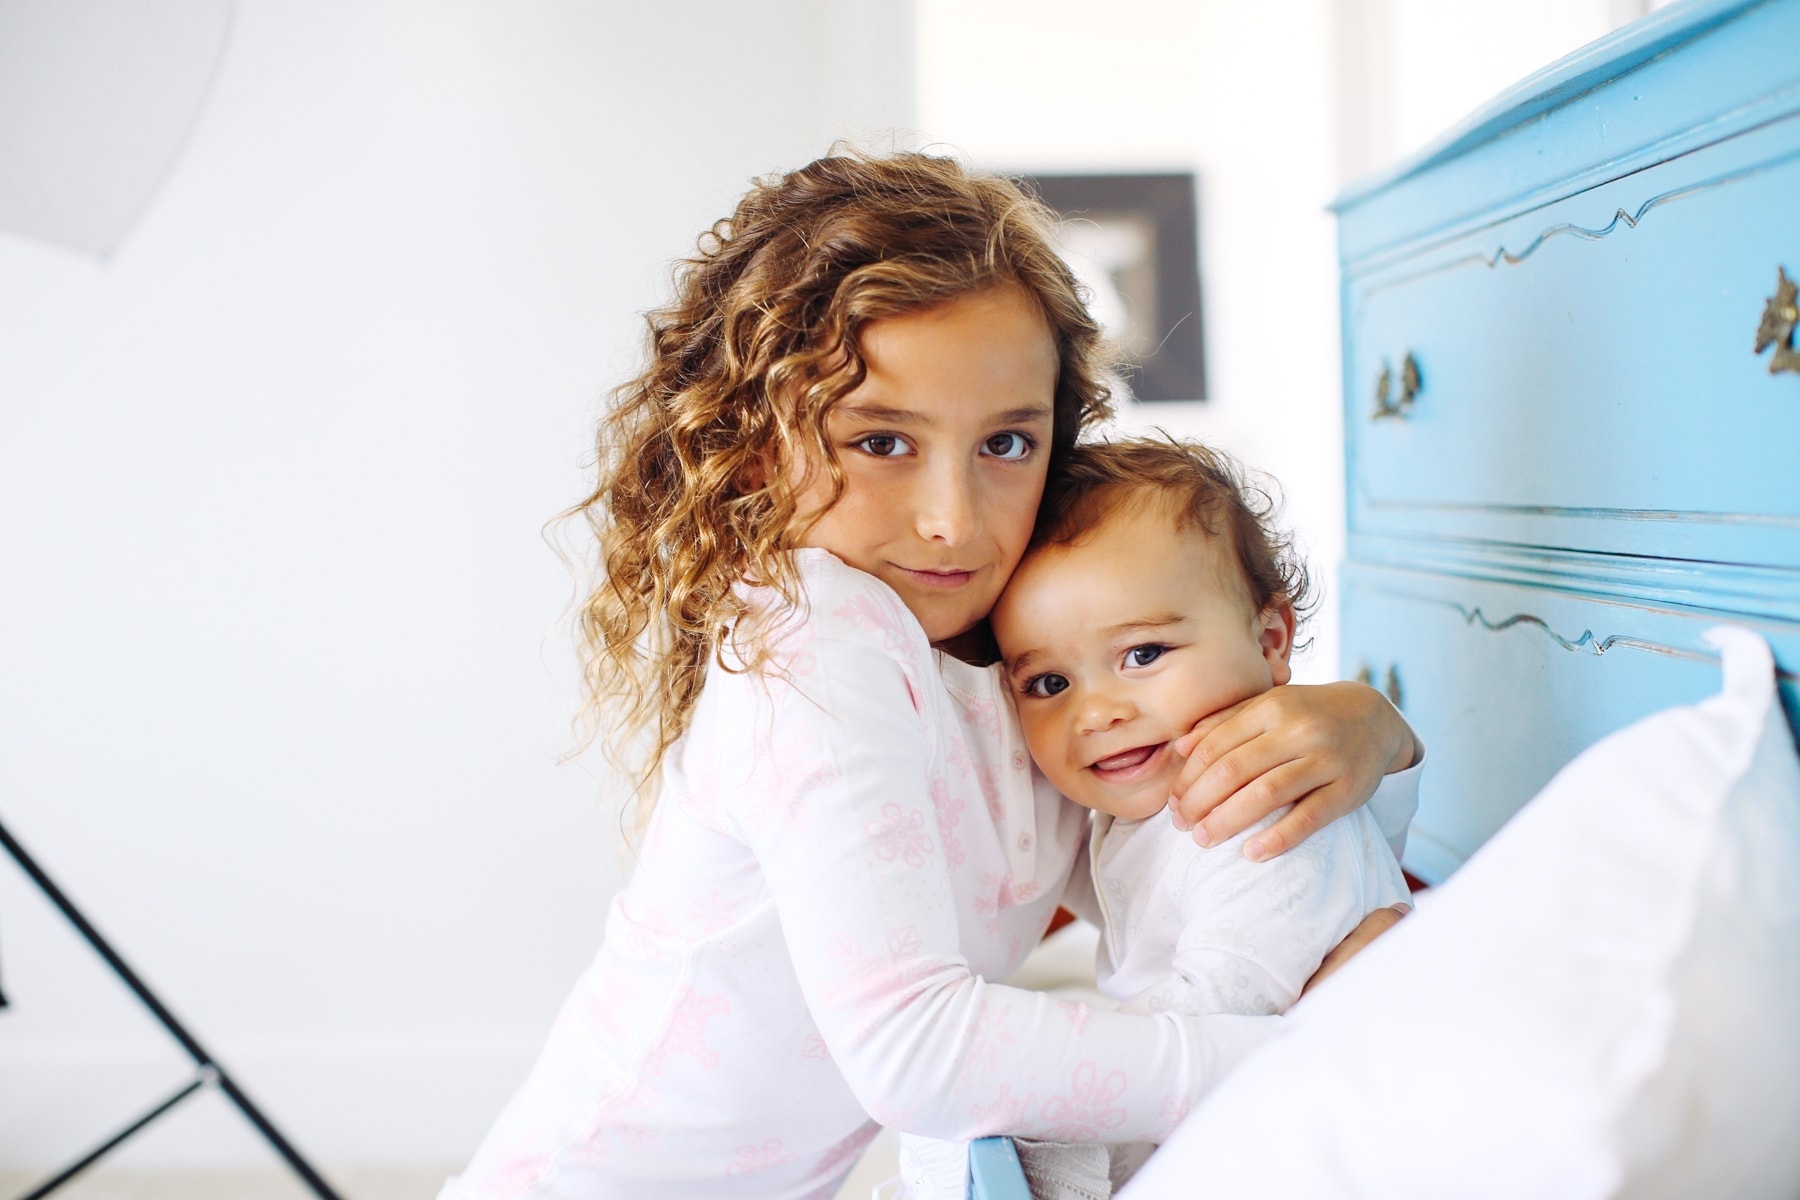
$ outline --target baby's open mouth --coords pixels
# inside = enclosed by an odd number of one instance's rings
[[[1145,766],[1163,750],[1167,743],[1158,743],[1134,748],[1093,762],[1090,769],[1103,778],[1114,779],[1129,777]]]

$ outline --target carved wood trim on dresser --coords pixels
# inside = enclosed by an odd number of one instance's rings
[[[1774,645],[1790,722],[1800,731],[1800,367],[1793,280],[1800,277],[1800,0],[1691,0],[1659,11],[1524,81],[1415,158],[1338,197],[1349,532],[1343,591],[1344,671],[1387,688],[1425,739],[1430,757],[1406,867],[1429,882],[1441,881],[1582,747],[1651,711],[1717,691],[1716,658],[1700,635],[1723,620],[1752,626]]]

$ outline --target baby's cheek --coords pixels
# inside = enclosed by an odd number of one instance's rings
[[[1065,748],[1065,741],[1057,731],[1055,722],[1047,718],[1041,707],[1028,702],[1019,705],[1021,727],[1030,755],[1048,778],[1056,771]]]

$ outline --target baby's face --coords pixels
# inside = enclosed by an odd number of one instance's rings
[[[1253,613],[1228,544],[1200,529],[1179,529],[1161,504],[1135,505],[1128,500],[1078,545],[1048,548],[1029,554],[1010,580],[992,616],[993,627],[1031,752],[1043,773],[1063,794],[1085,806],[1126,819],[1143,819],[1164,808],[1182,763],[1170,744],[1205,716],[1288,681],[1293,628],[1291,607]]]

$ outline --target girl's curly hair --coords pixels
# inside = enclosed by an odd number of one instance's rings
[[[829,412],[866,375],[858,339],[869,321],[927,309],[995,285],[1017,285],[1040,306],[1060,356],[1050,454],[1053,468],[1082,431],[1111,412],[1101,335],[1070,272],[1053,247],[1053,215],[1008,179],[971,171],[953,159],[914,153],[875,156],[839,150],[792,172],[761,179],[676,268],[674,301],[649,314],[648,367],[618,390],[597,434],[598,479],[594,492],[564,515],[583,517],[599,541],[598,578],[577,612],[586,698],[578,725],[583,746],[602,736],[610,757],[637,778],[642,814],[647,814],[661,757],[686,729],[710,660],[724,669],[757,669],[768,656],[737,583],[772,585],[791,603],[803,600],[787,555],[797,536],[797,478],[819,463],[841,498],[844,476],[824,431]],[[723,653],[729,635],[734,666]]]

